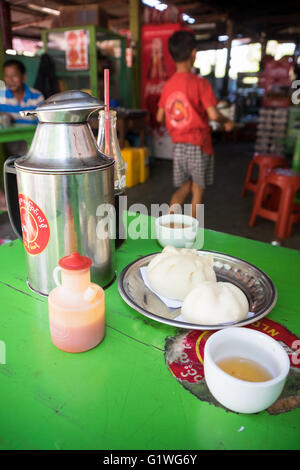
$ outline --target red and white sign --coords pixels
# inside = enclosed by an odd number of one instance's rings
[[[24,246],[27,252],[31,255],[38,255],[47,247],[50,236],[50,230],[48,221],[42,210],[28,197],[22,194],[19,194],[19,204]]]
[[[175,62],[172,59],[168,50],[168,39],[174,32],[182,29],[189,30],[178,22],[177,24],[166,24],[144,25],[142,28],[142,42],[141,51],[143,62],[141,82],[142,100],[142,107],[148,109],[150,120],[150,126],[154,128],[158,127],[156,116],[160,95],[163,87],[168,78],[170,78],[176,70]]]
[[[65,32],[66,48],[66,70],[87,70],[89,66],[88,61],[88,44],[89,42],[88,31],[84,30],[71,30]]]

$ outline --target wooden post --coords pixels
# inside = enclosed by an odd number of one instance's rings
[[[9,3],[3,0],[0,0],[0,79],[4,78],[3,77],[3,72],[4,54],[6,49],[11,49],[12,47],[11,23],[10,7]]]
[[[262,61],[266,53],[266,48],[267,44],[266,33],[262,32],[260,36],[261,52],[261,59]]]
[[[0,0],[0,30],[2,39],[3,47],[4,50],[13,48],[12,47],[12,35],[11,30],[12,32],[11,23],[10,5],[7,1],[3,0]]]
[[[3,73],[4,55],[5,51],[3,45],[3,43],[1,31],[0,32],[0,80],[3,80]]]
[[[228,94],[229,73],[230,66],[231,50],[233,35],[233,25],[232,20],[228,19],[227,22],[227,34],[228,38],[227,43],[227,57],[225,70],[225,74],[223,79],[223,83],[222,90],[221,94],[223,98],[226,98]]]
[[[132,95],[133,107],[140,108],[141,104],[141,56],[140,58],[141,50],[141,4],[140,0],[129,0],[129,24],[132,37],[135,43],[135,54],[133,58],[133,63],[132,67],[133,71]]]

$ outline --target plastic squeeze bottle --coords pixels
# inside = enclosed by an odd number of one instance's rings
[[[49,320],[51,336],[52,341],[56,347],[64,351],[73,353],[86,351],[95,347],[101,342],[105,334],[105,311],[104,292],[102,288],[90,281],[90,268],[92,264],[92,260],[76,252],[59,260],[58,266],[54,270],[54,277],[57,287],[52,290],[48,296],[49,316]],[[62,283],[60,284],[58,278],[58,271],[61,271],[61,277]]]

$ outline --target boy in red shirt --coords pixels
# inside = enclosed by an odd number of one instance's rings
[[[196,55],[196,43],[193,34],[187,31],[176,31],[169,39],[168,45],[170,54],[176,64],[176,72],[164,85],[158,106],[157,121],[162,123],[164,119],[173,143],[173,178],[174,186],[178,188],[171,198],[170,206],[177,204],[182,205],[188,195],[192,191],[192,216],[196,217],[197,204],[202,203],[205,186],[213,183],[214,160],[211,133],[209,122],[211,120],[223,123],[226,131],[232,130],[234,123],[222,115],[216,108],[217,100],[210,84],[205,78],[200,78],[191,72]]]

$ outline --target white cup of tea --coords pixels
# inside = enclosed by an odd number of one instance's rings
[[[268,408],[277,400],[281,393],[287,378],[290,367],[290,361],[288,355],[280,343],[266,334],[249,328],[241,327],[229,327],[213,333],[206,342],[204,352],[204,372],[206,384],[214,398],[227,409],[240,413],[257,413]]]
[[[199,224],[197,219],[193,217],[187,215],[181,214],[168,214],[157,218],[155,222],[156,226],[156,236],[161,246],[165,247],[171,245],[177,248],[191,248],[194,244],[197,234],[198,226]]]

